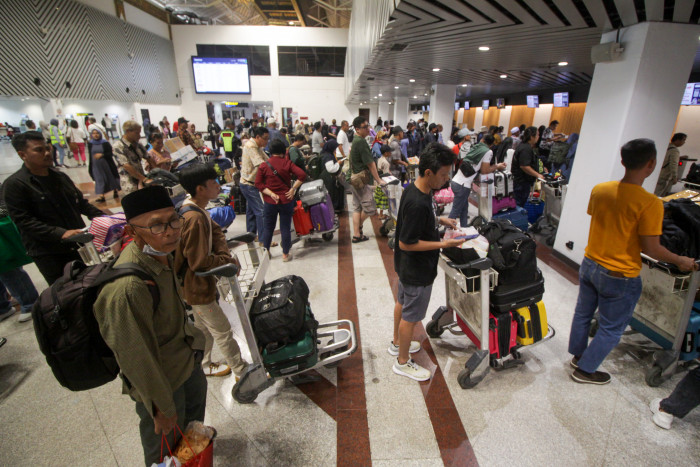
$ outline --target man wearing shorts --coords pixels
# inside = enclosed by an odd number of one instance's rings
[[[379,177],[372,153],[366,139],[369,133],[369,126],[365,117],[359,116],[353,120],[353,124],[355,131],[355,135],[360,137],[353,139],[353,143],[350,151],[351,167],[350,173],[356,174],[368,169],[372,178],[381,185],[387,184]],[[362,233],[362,225],[368,217],[376,214],[376,207],[373,195],[373,186],[367,183],[363,188],[359,190],[351,186],[353,198],[353,219],[354,231],[352,242],[357,243],[370,239]]]
[[[420,351],[420,342],[411,341],[415,325],[425,318],[437,269],[440,248],[455,247],[460,245],[465,241],[456,239],[440,240],[438,229],[440,224],[453,228],[456,228],[456,220],[445,217],[437,218],[437,210],[432,195],[433,191],[439,189],[449,181],[453,155],[452,151],[444,145],[432,143],[425,149],[420,158],[418,179],[407,187],[402,196],[396,223],[395,237],[398,241],[395,248],[394,267],[399,277],[398,298],[394,312],[394,338],[388,349],[389,354],[397,357],[392,370],[397,374],[419,381],[425,381],[431,378],[431,372],[415,363],[408,354]]]

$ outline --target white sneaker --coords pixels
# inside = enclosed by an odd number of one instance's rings
[[[212,376],[217,377],[222,376],[226,376],[232,373],[231,369],[227,364],[222,364],[212,363],[207,367],[203,369],[205,376]]]
[[[673,415],[660,410],[660,404],[662,400],[661,398],[656,398],[651,401],[649,407],[653,414],[652,421],[658,426],[665,429],[671,429],[671,426],[674,419]]]
[[[419,381],[428,381],[431,377],[431,372],[417,364],[411,359],[407,360],[406,364],[401,365],[397,359],[393,365],[393,372],[399,375],[405,376],[414,380]]]
[[[399,346],[395,345],[394,344],[392,340],[388,349],[388,353],[393,356],[398,356],[399,354]],[[421,346],[419,342],[417,341],[411,341],[409,352],[411,354],[415,353],[421,350]]]
[[[31,312],[27,312],[25,313],[20,313],[18,319],[19,322],[24,322],[28,321],[32,319],[32,315]]]

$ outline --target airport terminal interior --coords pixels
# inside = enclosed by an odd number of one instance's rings
[[[38,343],[41,304],[52,299],[45,269],[50,250],[34,262],[38,236],[26,241],[31,226],[55,243],[55,227],[27,216],[76,203],[50,199],[45,191],[61,188],[35,173],[26,146],[17,146],[24,133],[45,138],[47,171],[65,174],[92,206],[128,223],[130,212],[157,201],[128,202],[146,188],[124,184],[156,167],[155,154],[169,154],[160,180],[174,204],[186,198],[177,177],[206,164],[229,197],[209,202],[236,216],[221,226],[229,241],[263,226],[249,219],[255,206],[274,198],[244,177],[264,170],[270,187],[292,180],[258,158],[270,134],[269,150],[283,142],[290,157],[302,153],[304,176],[319,180],[320,201],[308,201],[301,183],[287,252],[281,205],[267,253],[261,231],[228,246],[240,265],[239,276],[218,278],[217,300],[248,369],[220,374],[208,366],[204,425],[217,433],[186,466],[309,466],[700,465],[700,271],[700,156],[700,0],[0,0],[6,20],[0,31],[0,190],[7,205],[0,217],[0,299],[0,335],[0,464],[43,466],[144,466],[141,425],[154,419],[124,391],[121,377],[82,391],[61,386]],[[608,250],[640,251],[647,238],[658,238],[685,269],[646,257],[630,275],[596,264],[613,289],[598,294],[601,311],[590,323],[591,342],[613,341],[600,366],[587,372],[575,365],[590,354],[571,355],[572,322],[584,290],[594,290],[585,265],[593,264],[591,230],[600,229],[591,192],[605,182],[628,180],[620,149],[640,138],[655,146],[657,155],[647,157],[633,202],[648,201],[659,208],[654,228],[635,225],[629,241],[604,235]],[[426,297],[395,264],[395,253],[420,259],[408,242],[401,194],[414,194],[424,186],[435,214],[475,223],[444,235],[471,252],[469,268],[458,268],[448,248],[418,268],[421,275],[436,276]],[[286,336],[282,348],[255,345],[262,337],[250,322],[271,281],[291,275],[300,276],[308,286],[308,306],[320,326],[297,342]],[[524,284],[512,264],[499,264],[485,237],[492,219],[510,220],[518,238],[514,263],[520,264],[520,244],[532,244],[544,289],[498,307],[498,293],[509,280]],[[340,173],[341,160],[365,161],[358,146],[392,171],[379,188]],[[408,309],[424,311],[413,329],[410,362],[401,364],[409,339],[393,346],[395,305],[400,299],[408,326]],[[134,227],[99,252],[85,240],[81,258],[91,265],[112,259]],[[455,157],[444,180],[422,163],[442,149]],[[161,253],[135,235],[127,250],[156,264]],[[33,309],[21,298],[30,287],[8,277],[22,268],[41,297]],[[270,362],[305,339],[312,343],[309,357]],[[604,300],[627,289],[640,276],[641,290],[631,305]],[[626,305],[630,311],[617,344],[609,318]],[[114,148],[114,172],[91,153],[96,146]],[[227,370],[227,356],[216,338],[210,360]],[[520,146],[534,146],[533,166],[517,165]],[[20,174],[37,194],[18,200],[16,193]],[[671,399],[690,410],[685,416],[669,414]],[[601,228],[618,231],[626,221],[620,214]],[[149,156],[128,156],[140,145],[150,150]],[[166,366],[160,352],[173,346],[155,348],[156,364]],[[164,233],[181,231],[165,218]]]

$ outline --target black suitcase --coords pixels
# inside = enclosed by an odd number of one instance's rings
[[[524,307],[528,306],[541,300],[545,290],[544,285],[544,278],[538,269],[538,280],[527,284],[501,285],[497,286],[490,294],[490,301],[493,314],[502,313]]]
[[[237,214],[246,214],[246,200],[241,191],[239,186],[232,184],[230,193],[232,199],[234,203],[234,212]]]

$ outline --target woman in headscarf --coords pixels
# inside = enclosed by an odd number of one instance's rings
[[[507,137],[499,144],[494,153],[494,157],[492,158],[491,165],[498,163],[505,162],[507,154],[508,149],[511,149],[513,144],[513,140],[511,137]]]
[[[387,144],[386,140],[388,138],[383,130],[377,132],[375,137],[370,147],[372,151],[375,161],[379,159],[382,155],[380,149],[383,144]]]
[[[331,139],[323,145],[320,155],[322,164],[322,170],[320,176],[324,183],[331,197],[334,209],[337,213],[343,211],[345,204],[345,190],[338,177],[341,172],[343,161],[337,162],[335,154],[338,147],[338,143],[335,139]]]
[[[569,181],[571,174],[579,138],[579,133],[572,133],[569,137],[567,141],[569,145],[569,150],[566,156],[566,160],[565,164],[561,168],[561,172],[564,177]]]
[[[113,157],[112,146],[105,138],[100,130],[93,129],[88,143],[88,150],[90,158],[89,173],[95,182],[95,193],[99,196],[95,201],[101,204],[105,202],[105,193],[113,190],[114,200],[119,198],[120,181],[118,171]]]

